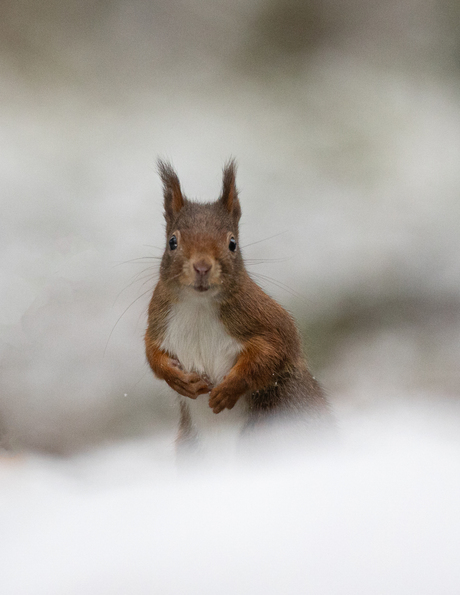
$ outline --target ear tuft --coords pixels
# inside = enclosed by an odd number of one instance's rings
[[[238,194],[235,181],[236,177],[236,163],[234,159],[230,159],[224,167],[223,172],[223,183],[221,196],[219,200],[229,214],[232,215],[237,222],[241,215],[241,210],[238,197]]]
[[[168,223],[172,223],[172,222],[184,205],[184,199],[181,190],[179,179],[171,164],[160,159],[158,159],[158,169],[163,185],[165,217]]]

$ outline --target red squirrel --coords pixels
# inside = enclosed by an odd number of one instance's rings
[[[232,159],[224,166],[221,196],[213,203],[192,202],[184,196],[176,173],[170,164],[159,160],[158,165],[163,185],[166,228],[166,248],[161,262],[159,280],[153,292],[148,311],[148,326],[145,337],[147,359],[156,377],[165,381],[180,397],[180,416],[179,441],[186,441],[195,436],[198,417],[208,416],[207,423],[212,425],[235,409],[242,427],[247,427],[274,416],[300,417],[323,420],[329,416],[328,403],[319,385],[309,372],[302,350],[299,333],[291,315],[257,285],[246,271],[239,243],[239,224],[241,209],[235,182],[236,165]]]

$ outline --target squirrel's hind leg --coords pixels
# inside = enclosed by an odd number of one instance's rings
[[[179,398],[180,414],[180,418],[178,432],[175,443],[176,447],[176,455],[178,460],[185,458],[187,458],[197,450],[198,446],[198,439],[197,432],[193,425],[191,415],[188,404],[184,400],[183,398]]]

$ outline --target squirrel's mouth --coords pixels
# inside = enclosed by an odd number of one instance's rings
[[[203,294],[206,293],[214,294],[219,291],[220,287],[219,284],[214,283],[210,282],[197,282],[190,286],[193,290],[195,292]]]

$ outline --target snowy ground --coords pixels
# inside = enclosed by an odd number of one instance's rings
[[[458,594],[460,587],[460,511],[460,466],[459,411],[454,422],[448,408],[434,418],[429,411],[409,406],[399,407],[372,419],[348,418],[338,444],[314,447],[300,443],[287,444],[268,460],[260,450],[231,469],[201,468],[179,474],[171,462],[171,445],[167,439],[140,440],[64,460],[35,455],[0,462],[1,592],[18,595],[186,593],[256,593],[393,594]]]

